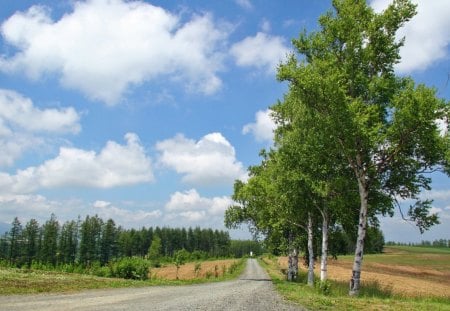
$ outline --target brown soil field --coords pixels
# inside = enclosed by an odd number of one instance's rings
[[[381,287],[390,291],[394,294],[409,297],[441,297],[450,298],[450,270],[436,269],[428,267],[423,269],[415,266],[382,263],[381,262],[363,262],[363,269],[361,275],[362,284],[377,282]],[[346,258],[343,260],[333,260],[331,258],[328,262],[328,278],[338,281],[349,282],[351,276],[352,262]],[[278,263],[281,269],[287,269],[287,257],[278,257]],[[320,262],[316,262],[315,271],[316,275],[320,275]],[[299,262],[299,269],[305,271],[308,269]]]
[[[179,267],[178,276],[180,280],[189,280],[201,278],[206,278],[208,273],[210,278],[218,277],[224,275],[224,271],[228,273],[228,268],[234,263],[239,261],[235,259],[229,259],[225,260],[221,260],[209,261],[200,262],[201,266],[197,276],[195,270],[195,263],[193,262],[185,264]],[[152,268],[149,275],[152,279],[154,278],[172,280],[176,279],[176,265],[168,265],[168,266],[157,268]]]

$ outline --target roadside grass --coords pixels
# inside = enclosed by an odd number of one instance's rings
[[[198,278],[187,280],[172,280],[157,278],[143,281],[139,280],[130,280],[118,278],[108,278],[82,274],[26,269],[8,268],[0,267],[0,295],[28,294],[47,293],[59,293],[74,292],[92,289],[139,287],[166,285],[183,285],[230,280],[238,277],[242,272],[245,267],[246,259],[236,259],[237,264],[233,271],[224,275],[220,275],[216,278]]]
[[[361,291],[359,297],[348,297],[348,280],[337,280],[330,278],[325,286],[321,286],[320,282],[316,282],[315,287],[309,287],[306,283],[307,275],[305,269],[300,270],[297,282],[287,282],[284,275],[281,271],[285,268],[276,257],[264,257],[259,260],[271,277],[278,291],[287,299],[298,303],[311,310],[437,310],[450,310],[450,291],[443,295],[434,296],[430,291],[429,295],[401,293],[394,289],[392,284],[378,281],[378,279],[370,279],[362,282]],[[375,271],[378,266],[380,277],[384,272],[380,270],[386,266],[392,267],[392,271],[388,273],[401,273],[405,284],[400,284],[406,287],[411,285],[409,280],[420,282],[428,276],[417,273],[410,273],[410,271],[416,272],[421,267],[421,262],[427,260],[420,256],[430,257],[425,269],[437,269],[444,271],[442,276],[435,276],[436,280],[427,281],[434,282],[434,286],[447,288],[449,280],[445,279],[450,271],[450,252],[429,252],[425,249],[421,250],[412,250],[410,253],[408,248],[396,248],[388,248],[386,254],[372,255],[366,255],[364,259],[363,275],[368,273],[364,270],[366,266]],[[343,261],[345,267],[351,263],[352,256],[341,256],[337,261]],[[395,269],[397,263],[401,264],[402,271],[398,272]],[[348,279],[351,272],[351,265],[345,271]],[[406,262],[412,262],[412,267],[405,268]],[[443,258],[433,256],[445,254]],[[331,265],[336,264],[331,261]],[[366,262],[371,262],[372,266]],[[316,272],[316,281],[318,277]]]

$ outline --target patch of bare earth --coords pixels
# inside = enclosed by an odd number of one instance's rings
[[[388,289],[394,294],[410,297],[441,297],[450,298],[450,271],[445,271],[428,268],[424,269],[406,265],[388,264],[372,262],[364,262],[361,277],[363,283],[378,283],[380,287]],[[351,279],[352,262],[347,261],[338,260],[328,260],[328,277],[333,280],[347,282]],[[287,268],[287,257],[280,257],[278,260],[279,267],[283,269]],[[318,276],[320,273],[320,265],[316,263],[315,271]],[[300,264],[299,268],[306,271],[306,267]]]
[[[190,280],[198,278],[212,278],[222,276],[226,273],[231,265],[238,262],[238,260],[232,259],[225,260],[221,260],[209,261],[200,262],[200,268],[197,272],[195,268],[196,264],[193,262],[184,264],[179,267],[178,276],[179,280]],[[150,272],[152,278],[164,279],[169,280],[176,280],[177,273],[177,269],[175,265],[169,265],[164,267],[158,268],[152,268]]]

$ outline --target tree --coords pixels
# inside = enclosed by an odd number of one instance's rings
[[[357,239],[349,295],[359,294],[362,262],[368,218],[378,214],[392,214],[398,197],[415,199],[422,189],[429,189],[431,180],[426,174],[439,168],[448,170],[449,138],[440,136],[435,121],[444,117],[444,113],[448,113],[448,103],[437,98],[434,90],[421,85],[417,86],[409,77],[396,77],[393,66],[400,61],[399,49],[404,43],[395,39],[396,31],[415,14],[415,6],[407,0],[395,0],[384,12],[376,13],[368,6],[365,0],[334,0],[333,10],[319,18],[320,30],[309,34],[303,32],[293,43],[299,56],[293,55],[279,68],[278,79],[289,82],[290,91],[297,96],[297,102],[311,110],[319,117],[311,131],[327,126],[332,136],[327,148],[329,154],[341,154],[336,159],[336,165],[350,167],[359,195],[359,209]],[[437,218],[429,213],[429,204],[419,204],[411,208],[410,218],[424,231],[437,222]]]
[[[157,235],[155,234],[153,237],[151,244],[148,251],[148,258],[153,261],[154,266],[159,265],[159,261],[161,257],[162,253],[162,247],[161,238]]]
[[[176,277],[177,281],[179,279],[178,274],[180,266],[185,264],[185,263],[189,258],[189,252],[184,249],[180,249],[182,250],[177,250],[174,254],[174,262],[176,266]]]
[[[37,259],[38,251],[38,244],[39,232],[40,228],[38,223],[35,219],[31,219],[26,225],[24,230],[23,235],[25,246],[25,254],[26,262],[29,268],[31,265],[32,261]]]
[[[22,247],[23,243],[22,234],[23,229],[18,217],[15,217],[12,223],[12,226],[9,233],[10,243],[9,256],[10,264],[19,264],[20,258],[22,254]]]
[[[68,221],[63,224],[60,235],[59,240],[59,263],[71,264],[75,263],[76,258],[77,254],[78,242],[78,222],[71,220],[73,221]]]
[[[102,228],[103,224],[103,220],[96,215],[93,217],[86,216],[85,221],[81,225],[81,235],[79,251],[80,251],[80,263],[84,265],[89,266],[95,261],[100,260],[101,236]]]
[[[59,228],[59,224],[54,214],[51,214],[50,218],[43,226],[43,235],[41,255],[41,259],[44,263],[53,265],[54,267],[57,263],[58,241]]]
[[[108,219],[108,221],[103,225],[101,237],[100,248],[100,260],[101,264],[105,264],[109,262],[113,258],[118,255],[117,254],[118,249],[117,245],[118,241],[117,233],[117,229],[115,223],[112,219]]]
[[[287,170],[284,162],[280,160],[279,153],[272,150],[269,152],[261,151],[263,159],[261,165],[249,167],[249,179],[246,183],[238,180],[234,184],[233,200],[237,203],[228,208],[225,213],[225,225],[229,228],[233,228],[242,223],[248,223],[254,235],[263,234],[266,238],[266,242],[269,246],[275,244],[279,247],[281,243],[283,251],[288,250],[289,257],[288,280],[296,279],[298,268],[298,248],[297,237],[301,231],[307,232],[307,222],[308,202],[302,194],[303,184],[296,178],[290,177],[297,172]],[[312,277],[309,284],[313,284]],[[308,235],[311,240],[313,235]]]

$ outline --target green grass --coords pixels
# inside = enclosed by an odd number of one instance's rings
[[[237,278],[242,272],[245,267],[246,260],[241,259],[233,273],[228,273],[224,276],[220,275],[218,278],[185,280],[178,280],[174,281],[158,279],[147,280],[145,281],[120,279],[121,278],[106,278],[74,273],[66,273],[50,271],[9,268],[0,267],[0,295],[24,294],[73,292],[92,289],[139,287],[162,285],[184,285],[229,280]]]
[[[297,282],[287,282],[278,265],[275,258],[264,258],[259,261],[268,272],[272,279],[277,290],[287,299],[295,302],[311,310],[406,310],[410,311],[421,310],[450,310],[450,299],[444,298],[403,297],[393,294],[390,288],[382,287],[376,282],[362,284],[360,295],[357,297],[348,297],[348,290],[349,286],[347,282],[340,282],[329,280],[329,292],[325,295],[318,285],[318,283],[313,287],[306,285],[306,273],[300,273]],[[398,262],[405,264],[405,260],[414,264],[420,267],[420,262],[415,262],[416,258],[416,254],[433,257],[433,253],[428,253],[424,250],[415,250],[410,251],[402,247],[403,254],[395,254],[367,255],[364,260],[367,261],[387,263]],[[446,263],[439,262],[442,258],[437,261],[432,263],[435,266],[442,267],[448,271],[450,268],[450,257],[445,256]],[[339,260],[351,260],[353,256],[343,256]],[[396,256],[403,256],[401,260]]]

